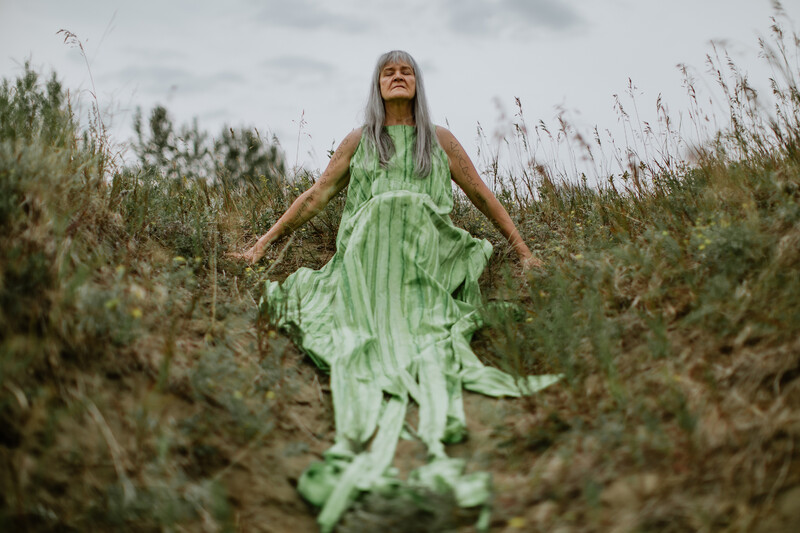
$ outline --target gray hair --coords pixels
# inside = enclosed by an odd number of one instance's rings
[[[414,151],[414,161],[416,174],[421,177],[426,177],[430,173],[432,165],[431,160],[434,143],[438,143],[435,133],[435,127],[431,120],[421,71],[412,56],[405,51],[393,50],[382,55],[378,58],[372,79],[365,113],[364,136],[369,147],[377,148],[380,164],[385,167],[395,151],[395,147],[387,131],[383,128],[385,119],[385,110],[380,88],[380,74],[386,65],[393,62],[403,62],[409,64],[413,69],[416,80],[416,94],[413,101],[413,112],[416,125],[416,137]]]

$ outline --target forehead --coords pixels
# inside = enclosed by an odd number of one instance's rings
[[[402,60],[391,61],[390,60],[381,67],[381,71],[401,69],[405,68],[409,69],[413,71],[413,67],[409,63]]]

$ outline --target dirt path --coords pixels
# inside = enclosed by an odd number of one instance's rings
[[[301,499],[295,488],[298,478],[311,462],[321,460],[323,452],[333,444],[334,429],[332,404],[326,375],[316,369],[310,361],[293,348],[284,361],[285,366],[294,370],[292,377],[281,385],[288,394],[285,399],[277,402],[273,408],[277,423],[262,444],[243,451],[228,450],[228,454],[237,458],[234,464],[227,466],[220,478],[229,491],[231,501],[236,508],[235,521],[240,531],[279,533],[313,532],[317,530],[315,518],[316,510]],[[513,511],[519,511],[515,494],[524,489],[528,477],[520,474],[530,468],[530,460],[509,442],[511,425],[529,423],[531,417],[522,400],[489,398],[477,394],[465,393],[465,404],[469,433],[466,441],[448,448],[449,455],[466,459],[468,471],[485,470],[492,473],[496,491],[495,510],[492,531],[502,531]],[[418,441],[400,440],[394,463],[402,477],[426,461],[425,447]],[[417,409],[412,403],[407,417],[412,426],[416,423]],[[472,531],[473,527],[461,527],[461,531]]]

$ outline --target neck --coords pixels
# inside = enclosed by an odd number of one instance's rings
[[[384,101],[385,117],[384,124],[385,126],[396,125],[416,125],[414,119],[412,101]]]

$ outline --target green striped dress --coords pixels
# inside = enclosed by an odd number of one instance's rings
[[[521,384],[497,369],[483,366],[470,349],[469,340],[480,323],[478,279],[493,249],[490,243],[454,226],[449,216],[454,203],[447,155],[437,144],[433,152],[431,175],[421,179],[414,173],[415,126],[387,126],[396,151],[384,169],[363,140],[351,159],[347,197],[336,242],[336,254],[318,271],[300,268],[282,283],[268,282],[261,305],[277,324],[295,333],[297,342],[319,367],[330,371],[336,430],[335,443],[322,462],[313,464],[301,477],[298,489],[305,498],[322,508],[318,520],[323,531],[330,531],[358,492],[379,490],[385,493],[417,487],[451,491],[462,506],[485,505],[489,495],[489,477],[485,472],[463,476],[463,460],[447,458],[443,444],[460,441],[466,433],[462,388],[493,396],[516,396],[542,388],[558,379],[553,376],[530,377]],[[403,430],[407,403],[411,399],[419,405],[419,422],[415,434],[428,447],[430,463],[412,473],[404,484],[397,480],[392,464],[396,444]]]

